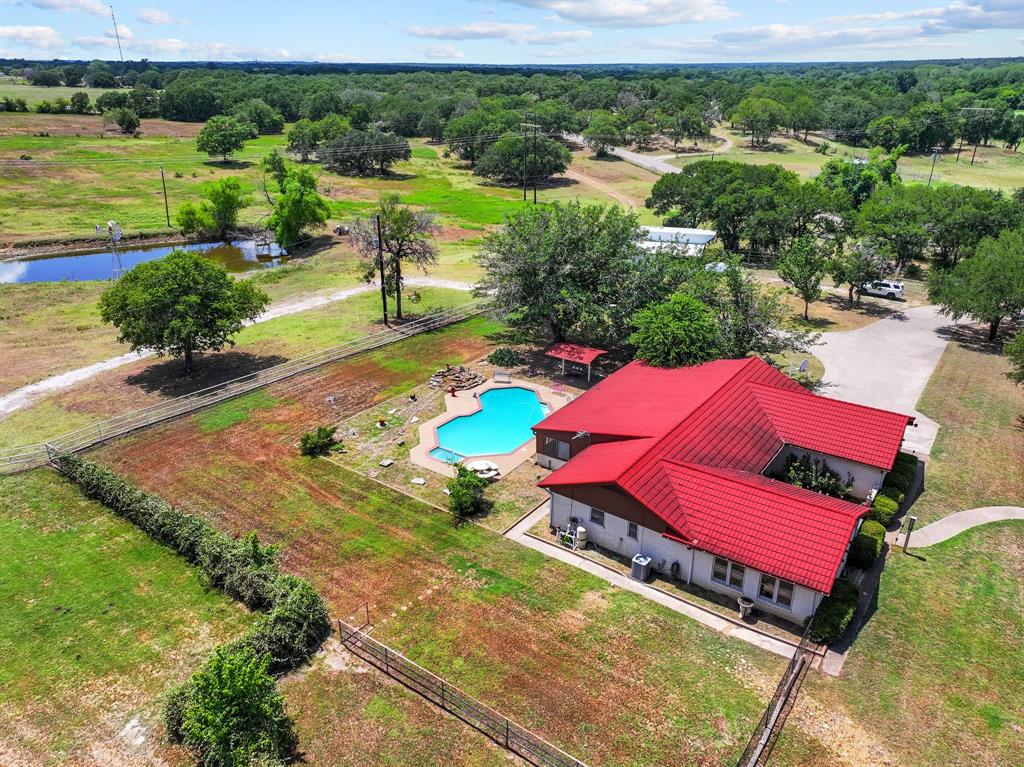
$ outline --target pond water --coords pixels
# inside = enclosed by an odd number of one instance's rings
[[[98,250],[71,255],[55,255],[0,261],[0,284],[11,283],[76,281],[111,279],[114,259],[110,250]],[[120,250],[121,267],[126,271],[139,263],[163,258],[175,249],[195,251],[220,264],[229,272],[240,273],[275,267],[287,261],[280,247],[274,243],[271,247],[271,256],[257,255],[255,243],[250,240],[241,240],[228,243],[219,242],[191,243],[182,245],[126,246]]]

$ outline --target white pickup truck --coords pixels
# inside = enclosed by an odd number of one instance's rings
[[[861,294],[879,296],[891,299],[904,298],[904,286],[902,282],[886,280],[876,280],[862,285],[860,290]]]

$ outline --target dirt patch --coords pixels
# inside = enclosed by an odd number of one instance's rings
[[[119,137],[123,135],[116,126],[104,126],[101,115],[61,115],[26,113],[6,115],[0,123],[0,136],[6,136],[39,133],[47,133],[52,136],[90,136],[88,135]],[[144,136],[155,136],[179,138],[194,138],[204,124],[167,121],[160,119],[145,118],[141,122],[140,133]]]

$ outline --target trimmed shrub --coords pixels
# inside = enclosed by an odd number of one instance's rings
[[[185,711],[189,704],[189,698],[191,691],[191,683],[187,681],[174,688],[167,694],[164,709],[164,722],[167,733],[168,740],[173,743],[180,743],[182,739],[182,724],[184,719]]]
[[[791,455],[787,458],[781,479],[790,484],[841,499],[849,498],[853,483],[851,474],[844,481],[839,474],[831,469],[824,459],[814,459],[806,453],[801,456]]]
[[[908,490],[911,479],[904,474],[900,474],[896,472],[890,472],[886,477],[884,484],[884,486],[895,488],[904,493]]]
[[[870,568],[875,562],[882,551],[884,544],[885,529],[879,522],[868,520],[861,525],[861,529],[851,544],[848,562],[852,566],[864,569]]]
[[[337,427],[320,426],[314,431],[303,434],[300,440],[300,454],[312,457],[325,455],[331,451],[338,443],[335,435]]]
[[[894,518],[899,510],[899,505],[892,499],[880,494],[875,497],[867,519],[876,521],[884,527],[888,528]]]
[[[841,637],[848,627],[855,613],[860,594],[859,588],[849,580],[842,578],[836,580],[831,594],[822,601],[812,619],[809,636],[812,641],[825,644],[832,644]]]
[[[892,500],[897,503],[898,506],[902,504],[905,498],[905,493],[894,487],[888,486],[883,486],[878,492],[878,496],[883,496]]]
[[[518,351],[510,347],[498,347],[487,357],[490,364],[501,367],[513,367],[517,365],[521,362],[521,356]]]

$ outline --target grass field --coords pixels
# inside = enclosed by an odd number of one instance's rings
[[[1006,359],[984,340],[982,332],[967,326],[947,347],[918,404],[920,411],[941,425],[925,474],[926,492],[914,505],[913,510],[921,525],[961,510],[991,505],[1024,505],[1024,430],[1015,419],[1024,414],[1024,391],[1004,376],[1010,367]]]
[[[770,150],[751,149],[748,138],[738,131],[721,128],[717,134],[733,140],[733,146],[715,157],[756,164],[778,164],[806,178],[816,176],[825,162],[835,157],[846,158],[865,157],[868,150],[862,147],[854,147],[828,141],[830,149],[827,155],[816,152],[814,148],[824,140],[813,135],[808,144],[787,134],[773,136]],[[973,147],[965,148],[957,163],[955,150],[946,153],[936,162],[932,183],[952,183],[1011,191],[1024,183],[1024,153],[1015,153],[994,145],[978,148],[974,166],[970,164]],[[919,156],[915,155],[902,157],[899,163],[899,171],[904,181],[925,183],[928,179],[932,163],[931,155]],[[683,166],[700,158],[682,156],[669,161],[673,164]]]
[[[207,588],[184,561],[102,507],[81,497],[76,488],[46,469],[0,479],[0,656],[0,762],[10,765],[120,764],[187,763],[179,751],[162,745],[160,696],[200,664],[215,645],[241,634],[249,623],[248,613],[231,600]],[[145,741],[132,747],[124,732],[130,721],[129,734],[142,733]]]
[[[7,97],[14,99],[19,98],[24,99],[30,107],[43,101],[54,101],[59,98],[69,99],[73,94],[79,92],[84,92],[90,97],[90,101],[95,101],[97,97],[110,91],[109,89],[91,88],[85,86],[75,87],[56,86],[52,87],[42,87],[14,81],[8,77],[0,77],[0,99]]]
[[[87,380],[49,396],[0,420],[0,446],[23,444],[49,438],[119,413],[203,388],[317,350],[325,349],[381,329],[379,314],[379,296],[372,291],[367,292],[311,310],[281,317],[243,329],[237,336],[235,348],[202,356],[192,377],[183,375],[180,360],[152,357],[98,374]],[[406,312],[411,319],[436,308],[460,304],[469,300],[467,292],[441,288],[418,289],[419,302],[407,301]],[[82,348],[81,353],[93,353],[103,348],[97,340],[97,348]],[[52,346],[52,354],[59,358],[60,343]],[[34,359],[41,364],[49,359],[45,355]],[[42,367],[34,369],[37,376],[41,375]],[[127,347],[116,350],[123,354]]]
[[[345,391],[351,396],[343,408],[354,411],[416,384],[441,360],[453,361],[456,341],[468,354],[470,338],[440,333],[405,349],[391,349],[369,365],[357,361],[336,366],[301,394],[275,387],[245,411],[245,418],[215,414],[216,431],[190,417],[99,449],[95,457],[232,532],[255,525],[265,539],[281,543],[285,569],[310,578],[341,617],[369,602],[374,635],[580,757],[601,765],[646,765],[668,761],[711,765],[732,763],[764,705],[763,688],[770,688],[782,665],[781,659],[715,634],[689,620],[474,525],[455,526],[448,515],[323,460],[301,459],[293,439],[328,392]],[[835,765],[823,744],[800,731],[787,732],[774,757],[779,765]],[[320,676],[321,687],[297,710],[315,709],[316,721],[341,721],[353,708],[330,676]],[[442,742],[420,744],[425,763],[443,763]],[[403,753],[368,760],[371,765],[412,763]],[[338,386],[342,375],[365,386],[362,397]],[[403,724],[409,715],[400,706],[377,703]],[[321,732],[314,742],[329,744],[334,738]]]
[[[821,715],[837,705],[854,714],[884,745],[872,755],[880,765],[890,751],[895,762],[922,767],[946,767],[950,765],[1018,765],[1024,746],[1024,595],[1024,523],[1010,522],[983,526],[910,556],[898,551],[890,553],[883,572],[876,610],[858,637],[839,680],[812,674],[804,689],[822,704]],[[801,720],[801,705],[794,714]]]

